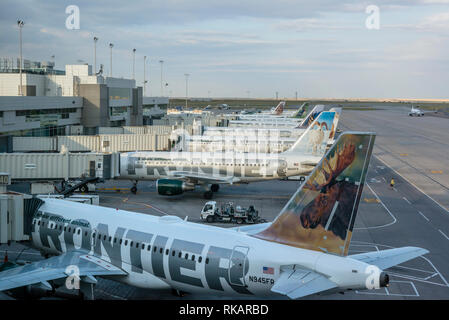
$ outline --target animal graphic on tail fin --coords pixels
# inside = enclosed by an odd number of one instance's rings
[[[290,200],[270,226],[253,236],[262,239],[302,248],[336,254],[343,256],[347,255],[355,219],[375,139],[375,135],[371,133],[343,133],[315,168],[301,187]]]

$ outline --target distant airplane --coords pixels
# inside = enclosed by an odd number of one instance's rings
[[[159,194],[170,196],[182,194],[186,191],[193,191],[198,184],[204,188],[204,196],[207,200],[212,198],[214,192],[218,192],[220,184],[236,184],[286,178],[290,176],[306,175],[312,170],[325,153],[329,137],[335,134],[334,120],[336,112],[322,112],[314,122],[296,142],[286,151],[282,153],[274,153],[214,152],[209,153],[197,152],[137,152],[121,153],[120,158],[120,179],[125,179],[133,181],[134,185],[130,191],[137,192],[137,182],[141,180],[156,180],[156,188]]]
[[[270,113],[253,114],[245,113],[241,112],[239,115],[238,120],[248,121],[259,120],[267,121],[272,120],[279,120],[284,119],[294,121],[296,122],[301,120],[300,119],[306,110],[305,108],[308,107],[309,103],[305,101],[297,110],[290,114],[286,114],[284,111],[282,114],[276,114],[272,112]]]
[[[241,131],[233,130],[222,131],[222,135],[190,135],[185,137],[181,137],[182,149],[188,151],[215,152],[227,152],[231,151],[244,152],[275,153],[284,152],[293,145],[301,134],[303,134],[313,121],[312,118],[317,116],[323,110],[318,105],[303,122],[310,124],[305,126],[300,125],[295,130],[295,135],[287,137],[282,136],[281,129],[271,130],[266,135],[261,131],[255,131],[249,130]],[[333,127],[337,129],[341,111],[341,108],[333,108],[329,111],[335,111],[336,113],[334,118]],[[333,144],[335,136],[335,130],[330,130],[333,132],[329,137],[328,145]]]
[[[418,108],[414,108],[412,104],[411,111],[409,112],[409,116],[424,116],[424,112],[423,112]]]
[[[285,105],[285,101],[281,101],[277,106],[272,108],[271,110],[271,114],[274,115],[279,115],[283,113]]]
[[[374,144],[375,134],[350,132],[342,134],[304,183],[298,189],[273,222],[233,228],[224,228],[189,222],[176,216],[156,216],[56,199],[36,199],[33,208],[25,216],[26,233],[30,235],[33,246],[46,255],[53,257],[0,272],[0,291],[15,290],[30,291],[36,286],[50,293],[56,288],[64,285],[79,289],[85,298],[93,299],[98,276],[137,287],[156,290],[171,289],[178,293],[198,293],[212,296],[267,297],[285,297],[296,299],[317,294],[326,294],[351,290],[376,289],[389,286],[389,276],[384,270],[428,253],[424,248],[406,247],[348,255],[353,229]]]

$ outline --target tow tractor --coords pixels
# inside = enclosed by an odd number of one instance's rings
[[[248,208],[244,208],[240,206],[236,206],[231,202],[226,203],[218,206],[216,201],[208,201],[204,206],[201,212],[201,219],[206,221],[210,223],[215,222],[225,222],[241,224],[244,223],[251,224],[267,222],[266,220],[259,217],[258,212],[252,204]]]

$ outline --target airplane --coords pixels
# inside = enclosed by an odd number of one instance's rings
[[[256,122],[248,122],[248,126],[244,127],[205,127],[203,133],[204,136],[224,136],[222,135],[231,136],[274,136],[272,135],[288,138],[297,138],[303,134],[305,130],[305,123],[309,123],[313,122],[312,118],[316,118],[319,113],[324,110],[325,105],[316,105],[307,115],[306,117],[295,123],[296,128],[289,124],[285,127],[278,127],[274,125],[264,125],[261,122],[259,126],[255,126]],[[334,110],[338,110],[336,107]]]
[[[274,115],[281,115],[283,113],[285,105],[285,101],[281,101],[276,107],[271,108],[271,114]]]
[[[300,119],[303,115],[306,110],[305,108],[308,107],[309,103],[305,101],[298,109],[292,113],[288,114],[284,112],[284,113],[277,115],[272,113],[270,114],[264,113],[260,114],[256,114],[244,115],[240,114],[238,117],[238,120],[258,120],[262,119],[266,120],[281,119],[291,119],[291,121],[300,121],[297,119]],[[297,120],[292,120],[295,119]]]
[[[303,121],[309,125],[299,125],[295,131],[296,137],[282,137],[280,133],[280,129],[268,131],[268,135],[260,134],[247,130],[240,132],[245,134],[236,134],[232,131],[222,131],[222,135],[181,135],[178,143],[174,148],[180,148],[187,151],[215,152],[219,151],[224,152],[234,150],[240,152],[278,153],[283,152],[290,148],[296,141],[301,134],[306,130],[321,111],[323,110],[318,106]],[[333,123],[333,127],[337,128],[342,108],[333,108],[329,110],[336,112]],[[334,143],[334,133],[329,136],[328,146]]]
[[[132,180],[134,184],[131,190],[134,194],[137,190],[137,184],[139,180],[156,180],[156,188],[159,195],[172,196],[181,194],[187,191],[193,191],[197,185],[203,186],[205,199],[211,199],[214,192],[218,191],[221,184],[238,184],[277,179],[284,179],[290,176],[298,176],[308,174],[325,153],[329,137],[335,134],[334,120],[336,112],[322,112],[315,121],[293,145],[286,151],[282,153],[257,153],[227,152],[180,152],[176,151],[166,152],[129,152],[120,154],[120,174],[118,179]]]
[[[30,235],[31,245],[42,252],[46,259],[0,272],[0,291],[32,292],[34,288],[42,288],[46,294],[64,285],[86,299],[94,299],[94,287],[100,277],[137,287],[158,290],[172,290],[176,293],[195,293],[229,297],[283,298],[297,299],[318,294],[327,294],[352,290],[371,290],[389,286],[389,275],[384,270],[428,253],[425,249],[411,246],[349,255],[348,250],[374,144],[375,133],[344,132],[272,222],[241,227],[225,228],[189,222],[176,216],[157,216],[48,198],[34,198],[25,215],[25,232]]]
[[[424,112],[423,112],[418,108],[414,108],[412,104],[411,111],[409,112],[409,116],[416,116],[421,117],[419,116],[424,116]]]
[[[310,124],[313,118],[310,121],[310,117],[316,117],[326,106],[324,105],[316,105],[308,115],[305,119],[298,118],[294,118],[272,117],[266,118],[268,117],[253,118],[238,120],[229,120],[229,124],[228,126],[233,128],[238,127],[252,128],[256,127],[269,128],[289,128],[293,127],[302,126],[306,124],[306,123]]]

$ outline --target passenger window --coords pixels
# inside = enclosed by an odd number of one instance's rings
[[[202,258],[201,255],[198,259],[198,262],[201,263],[202,262]]]
[[[71,232],[71,228],[69,226],[68,230],[69,234]]]
[[[133,241],[130,242],[130,247],[134,246],[133,245]]]
[[[157,248],[158,247],[154,246],[153,251],[154,252],[156,252]]]
[[[151,250],[151,246],[149,245],[148,244],[147,251],[150,251]]]
[[[191,260],[194,261],[195,261],[195,255],[192,255]]]
[[[128,244],[128,240],[125,240],[125,246],[129,245]]]
[[[161,255],[163,252],[163,248],[160,248],[160,251],[159,251]]]
[[[121,238],[119,241],[120,246],[121,245],[123,241],[122,240]]]
[[[185,254],[185,258],[187,261],[188,257],[188,253]]]
[[[142,245],[141,249],[144,250],[145,246],[145,244],[143,242]]]
[[[105,235],[104,234],[103,240],[105,241],[107,236]]]
[[[169,253],[169,249],[166,249],[166,255],[170,254]]]
[[[79,229],[78,228],[77,234],[80,235],[81,230]]]
[[[178,255],[179,258],[181,258],[182,254],[181,250]]]
[[[87,230],[86,232],[85,230],[85,236],[89,235],[88,234]]]
[[[111,242],[112,238],[113,237],[109,236],[108,241]]]
[[[118,242],[117,241],[117,238],[114,237],[114,243]]]
[[[98,234],[98,239],[101,239],[101,234]]]
[[[137,241],[136,243],[136,248],[140,247],[139,246],[139,243]]]
[[[205,263],[208,264],[209,262],[209,258],[206,258]]]
[[[175,256],[175,250],[172,251],[172,256]]]

